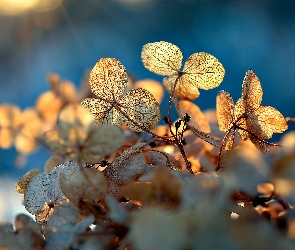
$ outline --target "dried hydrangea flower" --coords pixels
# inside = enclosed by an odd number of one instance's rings
[[[36,220],[39,224],[43,225],[47,222],[51,215],[54,210],[55,206],[61,205],[64,202],[68,202],[62,191],[60,187],[58,176],[62,172],[66,173],[67,178],[71,178],[72,174],[77,171],[80,171],[80,167],[77,163],[72,161],[64,163],[54,168],[49,174],[43,173],[34,176],[32,180],[29,183],[25,191],[24,196],[24,205],[27,211],[36,216]]]
[[[24,154],[28,154],[31,153],[37,149],[39,145],[39,138],[42,132],[42,122],[34,108],[28,108],[21,112],[18,107],[13,105],[4,104],[0,106],[0,147],[4,148],[8,148],[14,145],[17,151]]]
[[[236,121],[240,117],[246,114],[245,119],[241,119],[238,125],[245,130],[239,129],[239,133],[244,140],[248,138],[251,140],[256,147],[263,149],[256,138],[252,134],[248,133],[251,132],[261,139],[268,139],[272,137],[273,133],[281,133],[285,131],[288,127],[284,117],[279,111],[272,107],[268,106],[260,106],[262,99],[262,90],[259,79],[253,71],[249,70],[246,74],[242,86],[242,96],[237,102],[235,106],[235,117]]]
[[[48,82],[54,94],[60,98],[63,102],[65,104],[74,103],[78,102],[79,98],[75,85],[71,82],[66,80],[67,81],[62,81],[59,75],[54,73],[49,73],[47,77],[48,78]]]
[[[151,93],[155,98],[158,103],[160,104],[162,101],[164,96],[164,92],[163,87],[161,83],[155,80],[151,79],[144,79],[142,80],[136,81],[134,84],[134,88],[141,88],[145,89]]]
[[[99,201],[105,196],[107,187],[107,182],[105,176],[99,170],[88,168],[83,169],[83,171],[75,172],[69,179],[65,173],[61,173],[59,177],[60,185],[62,190],[64,194],[69,200],[75,204],[77,204],[80,199]]]
[[[176,45],[163,41],[159,42],[149,43],[143,46],[141,57],[144,66],[151,71],[157,74],[170,77],[164,79],[164,85],[166,89],[170,94],[174,91],[174,96],[181,99],[192,100],[197,98],[200,94],[198,88],[206,90],[214,88],[220,85],[224,77],[225,71],[221,63],[213,56],[204,52],[195,53],[190,56],[185,63],[182,71],[180,70],[182,63],[182,53]]]
[[[274,108],[269,106],[260,106],[262,99],[262,90],[259,79],[252,70],[246,72],[242,86],[242,96],[235,105],[230,94],[225,91],[220,91],[217,96],[216,105],[218,121],[218,124],[221,131],[227,132],[227,138],[226,149],[232,149],[234,141],[235,132],[237,129],[243,140],[245,140],[249,138],[257,148],[263,151],[268,151],[267,143],[263,141],[272,137],[273,133],[281,133],[287,129],[288,127],[282,114]]]
[[[73,104],[67,106],[61,111],[58,122],[59,130],[52,130],[45,133],[44,136],[45,141],[53,151],[68,159],[77,161],[81,164],[92,164],[97,163],[103,160],[105,156],[120,148],[124,140],[124,136],[120,129],[114,126],[105,124],[98,126],[94,126],[91,114],[84,107],[79,104]]]
[[[29,171],[18,180],[15,185],[16,191],[21,194],[24,194],[25,190],[26,190],[27,186],[31,180],[34,176],[40,173],[40,170],[38,168],[34,168]]]
[[[158,166],[153,169],[151,177],[150,182],[132,182],[122,187],[122,193],[125,197],[134,201],[140,201],[143,205],[157,203],[170,206],[175,206],[179,204],[181,198],[180,194],[182,187],[181,183],[176,176],[171,173],[168,168],[162,166]]]
[[[137,132],[148,131],[154,128],[158,123],[161,117],[159,105],[151,93],[146,90],[141,88],[133,89],[124,94],[124,92],[127,86],[128,78],[125,68],[118,59],[110,58],[102,58],[95,65],[90,74],[90,85],[93,92],[97,98],[86,98],[81,104],[88,109],[92,115],[96,124],[112,124],[121,127],[123,121],[129,129]]]
[[[117,199],[119,199],[123,196],[119,192],[119,187],[129,182],[137,180],[144,172],[147,166],[147,164],[143,153],[142,152],[142,147],[146,144],[140,143],[126,150],[118,157],[112,162],[112,164],[105,168],[103,172],[106,177],[108,183],[107,194],[111,195]]]

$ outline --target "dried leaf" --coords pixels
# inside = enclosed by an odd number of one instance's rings
[[[131,90],[124,94],[128,79],[126,71],[123,65],[117,60],[113,58],[102,58],[97,63],[93,69],[90,78],[90,85],[97,98],[86,98],[81,104],[89,110],[93,117],[96,125],[101,123],[104,124],[112,124],[120,127],[123,120],[130,129],[138,132],[149,131],[157,125],[161,117],[159,105],[153,95],[146,90],[140,88]]]

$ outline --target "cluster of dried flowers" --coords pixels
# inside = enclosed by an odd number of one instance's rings
[[[182,54],[179,47],[164,41],[147,44],[143,47],[141,56],[144,66],[154,73],[165,76],[163,83],[170,96],[165,124],[160,126],[161,112],[159,106],[163,96],[163,89],[160,83],[150,80],[134,82],[129,78],[123,65],[115,58],[101,58],[90,72],[90,89],[86,85],[78,92],[72,83],[61,81],[57,75],[50,75],[49,80],[52,90],[44,94],[37,100],[36,107],[21,111],[17,106],[4,104],[0,106],[0,147],[7,148],[14,145],[21,154],[31,153],[41,144],[54,154],[45,164],[43,173],[38,169],[32,169],[16,182],[16,190],[24,196],[24,205],[28,212],[35,216],[35,220],[24,214],[17,215],[14,224],[0,223],[0,249],[205,249],[291,249],[295,242],[295,214],[293,208],[295,201],[295,132],[290,132],[283,137],[282,145],[266,141],[275,133],[281,133],[287,129],[286,120],[278,110],[269,106],[260,106],[262,98],[262,89],[258,78],[251,69],[246,73],[242,86],[242,96],[235,105],[232,98],[225,90],[218,93],[216,111],[203,112],[191,101],[200,96],[199,88],[207,90],[219,86],[223,79],[225,71],[221,63],[212,55],[203,52],[190,55],[181,72]],[[171,122],[171,109],[173,104],[179,116],[177,121]],[[236,136],[237,130],[243,141]]]

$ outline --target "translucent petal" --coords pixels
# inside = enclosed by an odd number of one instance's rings
[[[68,151],[66,147],[65,146],[65,142],[60,136],[58,132],[54,130],[52,130],[44,133],[44,139],[46,143],[50,148],[52,150],[60,155],[64,156],[67,155]]]
[[[257,109],[260,105],[262,100],[263,91],[259,80],[255,73],[251,70],[248,70],[244,78],[242,86],[242,96],[246,110],[246,112]]]
[[[186,112],[191,118],[189,122],[189,124],[199,129],[204,132],[209,133],[211,132],[209,123],[207,119],[203,113],[198,106],[193,103],[189,101],[187,101],[183,100],[179,102],[179,108],[181,112],[182,116],[184,116]]]
[[[196,85],[187,85],[184,78],[180,77],[175,87],[174,93],[174,97],[185,100],[193,100],[199,97],[200,93]],[[171,94],[177,78],[177,75],[174,75],[163,79],[163,84],[166,90]]]
[[[79,199],[100,200],[103,198],[106,192],[107,184],[105,177],[100,171],[93,168],[86,168],[81,171],[77,171],[72,174],[71,178],[69,178],[63,173],[60,174],[59,179],[60,186],[64,194],[76,205]]]
[[[182,62],[182,57],[183,59],[182,53],[179,48],[175,45],[164,41],[149,43],[143,46],[141,54],[141,59],[145,67],[151,71],[157,74],[165,76],[169,76],[175,74],[177,74],[180,69]]]
[[[279,111],[272,107],[268,106],[262,106],[255,110],[255,114],[257,115],[258,122],[261,127],[261,128],[268,138],[272,138],[273,133],[281,133],[285,131],[288,127],[284,117]]]
[[[151,93],[144,89],[139,88],[137,89],[133,89],[126,93],[123,98],[119,101],[120,105],[120,110],[123,115],[121,117],[124,122],[131,130],[139,132],[148,131],[154,128],[159,122],[161,118],[161,113],[159,105],[156,100]],[[137,123],[140,126],[136,126]]]
[[[122,95],[124,91],[127,86],[128,78],[125,68],[122,63],[118,60],[114,58],[101,58],[96,64],[92,70],[90,74],[90,78],[89,80],[91,88],[94,94],[99,97],[103,98],[107,100],[111,100]]]
[[[232,150],[233,148],[235,137],[235,131],[232,131],[228,137],[225,147],[225,150]]]
[[[102,123],[107,123],[119,125],[120,126],[121,124],[118,118],[118,114],[117,116],[113,114],[109,114],[112,109],[111,104],[104,100],[100,99],[90,98],[86,98],[81,102],[82,106],[83,106],[89,110],[93,118],[96,125],[100,124],[103,120],[104,122]]]
[[[76,127],[86,127],[90,125],[93,121],[93,119],[88,109],[81,105],[77,103],[75,104],[68,105],[64,108],[63,108],[59,115],[58,124],[59,127],[63,130],[68,130],[71,126],[71,128]]]
[[[82,162],[89,163],[87,164],[97,163],[103,160],[105,156],[115,151],[121,147],[124,141],[124,136],[122,132],[118,127],[110,125],[99,125],[98,127],[94,127],[90,132],[87,139],[84,143],[84,145],[81,156],[82,158]]]
[[[161,102],[164,96],[164,92],[163,87],[161,83],[152,79],[145,79],[143,80],[137,81],[134,86],[137,88],[141,88],[145,89],[151,93],[154,96],[158,103],[162,103]]]
[[[27,186],[31,180],[34,176],[40,173],[40,170],[38,168],[34,168],[29,171],[18,180],[15,186],[16,187],[16,191],[21,194],[24,194],[25,190],[26,190]]]
[[[234,103],[232,98],[228,92],[224,91],[220,91],[217,96],[216,99],[216,107],[217,117],[218,123],[220,130],[225,132],[230,129],[230,128],[234,122]]]
[[[181,77],[185,83],[189,87],[194,85],[199,88],[206,90],[214,88],[220,85],[224,77],[225,72],[224,68],[217,58],[209,54],[204,52],[195,53],[190,56],[185,63],[183,71],[185,73]]]

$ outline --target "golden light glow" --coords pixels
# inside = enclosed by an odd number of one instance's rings
[[[0,3],[0,14],[9,15],[19,15],[25,13],[30,10],[41,12],[50,11],[58,7],[62,2],[62,0],[1,0]]]

